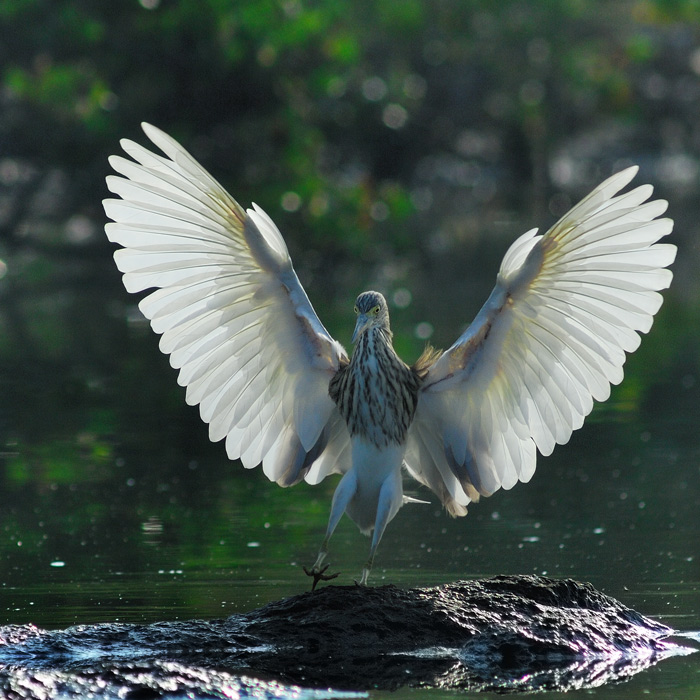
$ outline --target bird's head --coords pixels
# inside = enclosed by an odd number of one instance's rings
[[[388,308],[385,298],[381,293],[374,291],[367,291],[359,295],[356,300],[354,310],[357,315],[357,320],[351,342],[355,343],[362,333],[373,328],[378,328],[390,332]]]

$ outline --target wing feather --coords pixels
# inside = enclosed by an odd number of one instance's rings
[[[414,423],[409,432],[407,456],[409,472],[436,492],[453,515],[464,515],[468,501],[533,477],[537,451],[549,455],[557,444],[565,444],[592,409],[594,400],[607,400],[611,385],[621,382],[626,354],[638,348],[641,333],[648,332],[663,299],[659,291],[668,287],[673,275],[667,268],[675,259],[676,246],[656,242],[672,231],[672,220],[659,218],[667,208],[665,200],[648,201],[654,191],[650,185],[641,185],[624,194],[617,193],[633,179],[637,168],[630,168],[606,180],[542,236],[534,228],[516,240],[504,256],[495,288],[476,318],[454,345],[430,367],[420,394]]]
[[[305,477],[315,483],[333,471],[344,472],[349,466],[349,434],[328,393],[329,381],[348,356],[321,324],[294,271],[284,240],[271,219],[257,205],[246,211],[174,140],[154,127],[143,124],[146,135],[166,156],[161,156],[127,139],[120,143],[130,159],[114,155],[109,162],[119,175],[107,177],[107,186],[119,199],[104,200],[105,211],[113,221],[105,226],[108,238],[122,247],[113,255],[129,292],[156,288],[138,304],[160,338],[160,350],[169,355],[189,404],[198,404],[213,440],[225,439],[227,454],[250,468],[262,463],[265,475],[283,485],[290,485]]]
[[[312,465],[304,480],[311,484],[317,484],[328,474],[346,471],[351,461],[351,445],[350,436],[345,422],[338,411],[331,413],[331,417],[324,430],[326,434],[327,446],[320,456]]]

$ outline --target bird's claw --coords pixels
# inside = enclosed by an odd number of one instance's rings
[[[310,570],[303,566],[303,570],[307,576],[313,577],[312,590],[313,592],[319,581],[328,581],[334,579],[339,576],[340,571],[332,574],[325,574],[326,570],[329,568],[330,564],[327,564],[321,568],[314,567]]]

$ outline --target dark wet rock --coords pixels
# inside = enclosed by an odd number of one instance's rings
[[[188,692],[194,697],[218,697],[235,683],[238,696],[266,697],[265,682],[247,678],[273,679],[285,687],[338,688],[359,691],[374,688],[396,689],[404,685],[500,691],[566,690],[622,680],[668,655],[684,651],[668,639],[674,631],[626,607],[587,584],[529,576],[501,576],[486,580],[456,582],[433,588],[401,589],[389,585],[375,588],[333,586],[275,602],[248,613],[211,621],[166,622],[149,625],[106,624],[46,632],[32,626],[0,628],[0,691],[7,697],[77,697],[88,692],[107,697],[157,697]],[[297,697],[330,697],[326,690]],[[280,685],[272,685],[268,697],[279,697]],[[244,684],[254,682],[254,693]]]

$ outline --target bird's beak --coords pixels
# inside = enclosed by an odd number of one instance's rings
[[[351,343],[354,344],[359,336],[365,329],[369,325],[369,320],[366,314],[359,314],[357,318],[356,325],[352,336]]]

